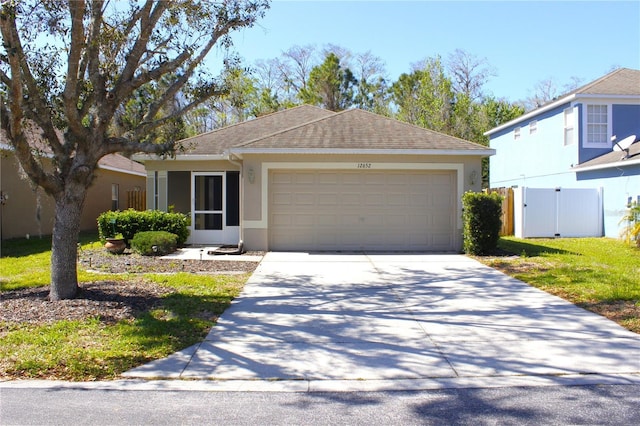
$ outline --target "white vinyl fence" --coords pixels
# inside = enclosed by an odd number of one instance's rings
[[[515,236],[521,238],[550,237],[598,237],[603,235],[603,204],[601,188],[535,188],[522,187],[514,189],[514,228]]]

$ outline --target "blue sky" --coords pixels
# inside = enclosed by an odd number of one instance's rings
[[[370,51],[385,62],[389,78],[395,80],[402,72],[411,72],[411,64],[426,58],[441,55],[444,59],[458,47],[488,62],[498,72],[484,88],[489,94],[515,102],[531,95],[536,83],[550,78],[561,87],[570,83],[572,77],[578,77],[583,84],[602,76],[615,67],[640,68],[640,1],[539,1],[535,2],[519,1],[276,1],[254,28],[243,30],[233,36],[236,50],[248,65],[256,60],[274,58],[293,45],[315,44],[319,49],[328,43],[342,46],[356,53]]]

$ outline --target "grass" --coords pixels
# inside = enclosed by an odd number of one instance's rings
[[[0,323],[0,378],[34,378],[82,381],[111,379],[116,378],[123,372],[152,360],[161,358],[201,341],[233,298],[237,297],[250,274],[209,276],[181,273],[169,275],[153,274],[135,275],[91,274],[79,269],[79,281],[86,282],[107,279],[111,281],[137,280],[139,285],[152,284],[170,287],[174,291],[163,297],[160,304],[133,319],[109,323],[96,318],[85,320],[63,320],[48,324],[18,324]],[[28,287],[47,285],[49,280],[50,251],[42,241],[34,240],[27,242],[23,240],[14,245],[6,243],[0,263],[2,291]],[[82,242],[82,247],[93,247],[95,243],[90,238]]]
[[[50,237],[34,237],[29,239],[16,239],[2,242],[2,258],[0,258],[0,291],[4,291],[30,287],[48,286],[50,282],[50,271],[51,241]],[[81,233],[79,241],[82,249],[100,247],[97,234],[93,233]],[[99,279],[105,279],[105,275],[98,277],[79,268],[78,273],[79,282],[87,282]]]
[[[117,378],[120,373],[149,361],[160,358],[201,341],[218,317],[240,291],[249,275],[223,276],[206,276],[183,273],[134,275],[90,274],[79,269],[79,281],[86,282],[107,278],[112,281],[139,280],[140,285],[150,283],[169,287],[175,291],[162,298],[162,304],[134,319],[110,324],[95,318],[82,321],[66,320],[44,325],[20,324],[0,324],[0,378],[39,378],[73,380],[100,380]],[[605,238],[520,240],[513,238],[501,238],[499,247],[518,256],[482,257],[478,260],[530,284],[612,319],[629,329],[640,334],[640,251],[619,241]],[[3,242],[3,256],[0,260],[0,282],[2,291],[33,286],[49,285],[50,242],[33,239]],[[96,236],[88,235],[80,239],[83,248],[96,247]]]
[[[584,308],[608,317],[636,333],[640,333],[640,250],[618,240],[603,238],[529,239],[525,240],[509,237],[500,239],[499,249],[519,255],[515,257],[490,257],[478,258],[483,262],[531,285],[561,297]]]

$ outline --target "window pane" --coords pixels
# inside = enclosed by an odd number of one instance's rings
[[[222,230],[222,213],[195,213],[195,223],[194,228],[197,230]]]
[[[226,226],[239,226],[239,172],[227,172],[226,175],[227,180],[226,183]]]
[[[223,206],[222,189],[223,176],[195,176],[195,210],[221,211]]]
[[[607,125],[608,120],[607,107],[606,105],[587,105],[587,138],[586,140],[588,144],[606,144],[608,132]]]
[[[212,176],[212,191],[213,191],[212,196],[212,204],[213,208],[209,210],[221,211],[223,207],[223,190],[222,186],[223,180],[222,176]]]

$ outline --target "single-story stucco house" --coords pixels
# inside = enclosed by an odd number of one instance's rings
[[[191,215],[190,244],[237,244],[241,240],[247,250],[306,251],[460,251],[462,246],[461,197],[465,191],[479,191],[481,187],[481,158],[494,154],[494,149],[357,109],[336,113],[313,106],[303,105],[196,136],[182,141],[187,150],[171,160],[142,155],[135,158],[144,162],[147,172],[147,208],[180,212]]]

